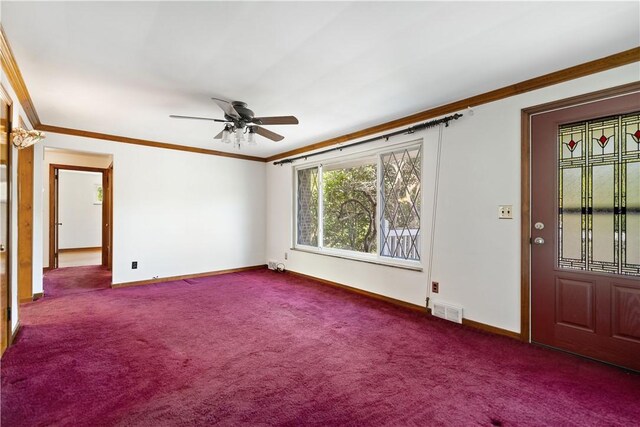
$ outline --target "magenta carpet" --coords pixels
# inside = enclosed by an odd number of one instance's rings
[[[68,267],[47,271],[44,275],[43,285],[44,289],[44,295],[47,297],[57,297],[72,294],[104,289],[110,289],[112,276],[111,271],[104,267],[100,266],[82,266],[78,267]]]
[[[47,298],[21,307],[22,330],[15,345],[8,349],[2,360],[1,426],[138,426],[245,425],[452,426],[489,425],[562,426],[630,426],[640,424],[640,376],[605,365],[463,327],[287,274],[262,270],[189,280]]]

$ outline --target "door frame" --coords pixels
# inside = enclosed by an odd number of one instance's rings
[[[56,172],[60,170],[69,170],[101,173],[102,177],[103,197],[101,223],[102,248],[101,263],[102,266],[111,269],[112,249],[112,230],[111,221],[113,209],[112,175],[113,167],[101,168],[59,164],[50,164],[49,169],[49,271],[58,268],[55,261],[55,245],[56,231],[55,216],[57,200],[55,193],[55,182]]]
[[[13,156],[12,144],[10,138],[13,122],[13,101],[4,87],[0,82],[0,97],[7,105],[7,151],[7,206],[8,212],[5,226],[7,227],[6,268],[7,275],[6,292],[0,292],[0,309],[2,312],[0,317],[2,324],[2,332],[0,350],[0,357],[12,343],[13,334],[12,331],[12,321],[11,317],[16,314],[9,315],[12,311],[12,257],[13,253],[11,244],[12,240],[12,223],[13,219],[12,212],[13,199],[12,195],[13,189],[12,180],[13,166],[12,168]]]
[[[530,297],[531,287],[531,217],[530,213],[531,203],[531,116],[548,112],[617,97],[640,91],[640,81],[589,93],[531,107],[521,110],[521,334],[521,340],[528,343],[531,337],[530,325],[531,321],[531,301]]]

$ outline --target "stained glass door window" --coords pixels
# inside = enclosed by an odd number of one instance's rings
[[[564,125],[560,126],[558,134],[558,193],[559,215],[558,266],[564,268],[628,275],[640,275],[640,113],[636,113]]]

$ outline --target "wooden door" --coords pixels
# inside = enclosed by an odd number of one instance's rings
[[[0,327],[1,342],[0,349],[0,355],[3,354],[8,344],[11,331],[10,320],[8,313],[9,305],[9,291],[10,287],[9,282],[10,278],[9,271],[9,241],[10,235],[9,231],[10,223],[9,219],[10,211],[10,151],[9,140],[11,108],[8,102],[8,96],[4,95],[4,89],[0,98],[0,308],[1,312]]]
[[[640,93],[635,93],[533,116],[531,120],[531,327],[532,341],[640,371]]]
[[[50,269],[58,269],[59,253],[59,228],[61,224],[59,217],[59,169],[52,165],[50,167],[52,171],[50,185],[51,189],[50,198],[50,203],[51,207],[50,212]]]
[[[108,169],[104,170],[102,173],[103,199],[102,212],[102,265],[110,269],[111,269],[112,259],[112,225],[112,183],[113,165],[111,164]]]

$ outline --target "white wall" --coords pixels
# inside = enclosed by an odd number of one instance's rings
[[[50,174],[49,172],[51,164],[91,167],[106,169],[112,163],[113,159],[110,154],[58,150],[49,148],[45,149],[41,147],[43,151],[43,156],[38,156],[39,159],[43,159],[42,167],[35,166],[35,170],[39,172],[39,179],[33,182],[42,182],[42,190],[41,194],[42,204],[40,209],[33,209],[37,212],[42,212],[41,217],[37,219],[42,221],[38,228],[43,230],[41,235],[37,235],[42,238],[40,246],[42,248],[40,258],[44,266],[49,268],[49,180]],[[79,150],[84,147],[78,147]]]
[[[59,230],[59,249],[80,248],[98,247],[102,245],[102,204],[94,204],[96,188],[102,186],[102,174],[95,172],[60,170],[58,180],[58,218],[60,223]]]
[[[95,153],[112,154],[114,168],[113,189],[114,193],[113,244],[113,282],[118,283],[265,264],[265,163],[155,148],[49,133],[44,146]],[[131,270],[131,261],[138,261],[138,269]],[[36,167],[43,168],[43,160],[38,160]]]
[[[444,131],[440,185],[436,224],[432,280],[440,281],[440,293],[431,295],[432,299],[463,306],[465,318],[516,332],[520,331],[520,173],[521,109],[539,104],[636,81],[640,75],[640,64],[637,63],[477,107],[473,116],[466,115]],[[411,135],[411,139],[424,138],[424,158],[425,178],[423,198],[423,256],[425,271],[418,272],[290,250],[293,223],[292,212],[292,165],[276,166],[269,164],[267,168],[267,259],[283,261],[285,251],[290,256],[285,265],[288,269],[344,284],[422,306],[429,293],[427,263],[429,252],[430,223],[432,219],[434,170],[438,130],[432,129]],[[513,204],[514,220],[498,220],[497,207],[501,204]],[[405,141],[408,137],[395,137],[390,143]],[[343,153],[354,153],[355,148]]]

